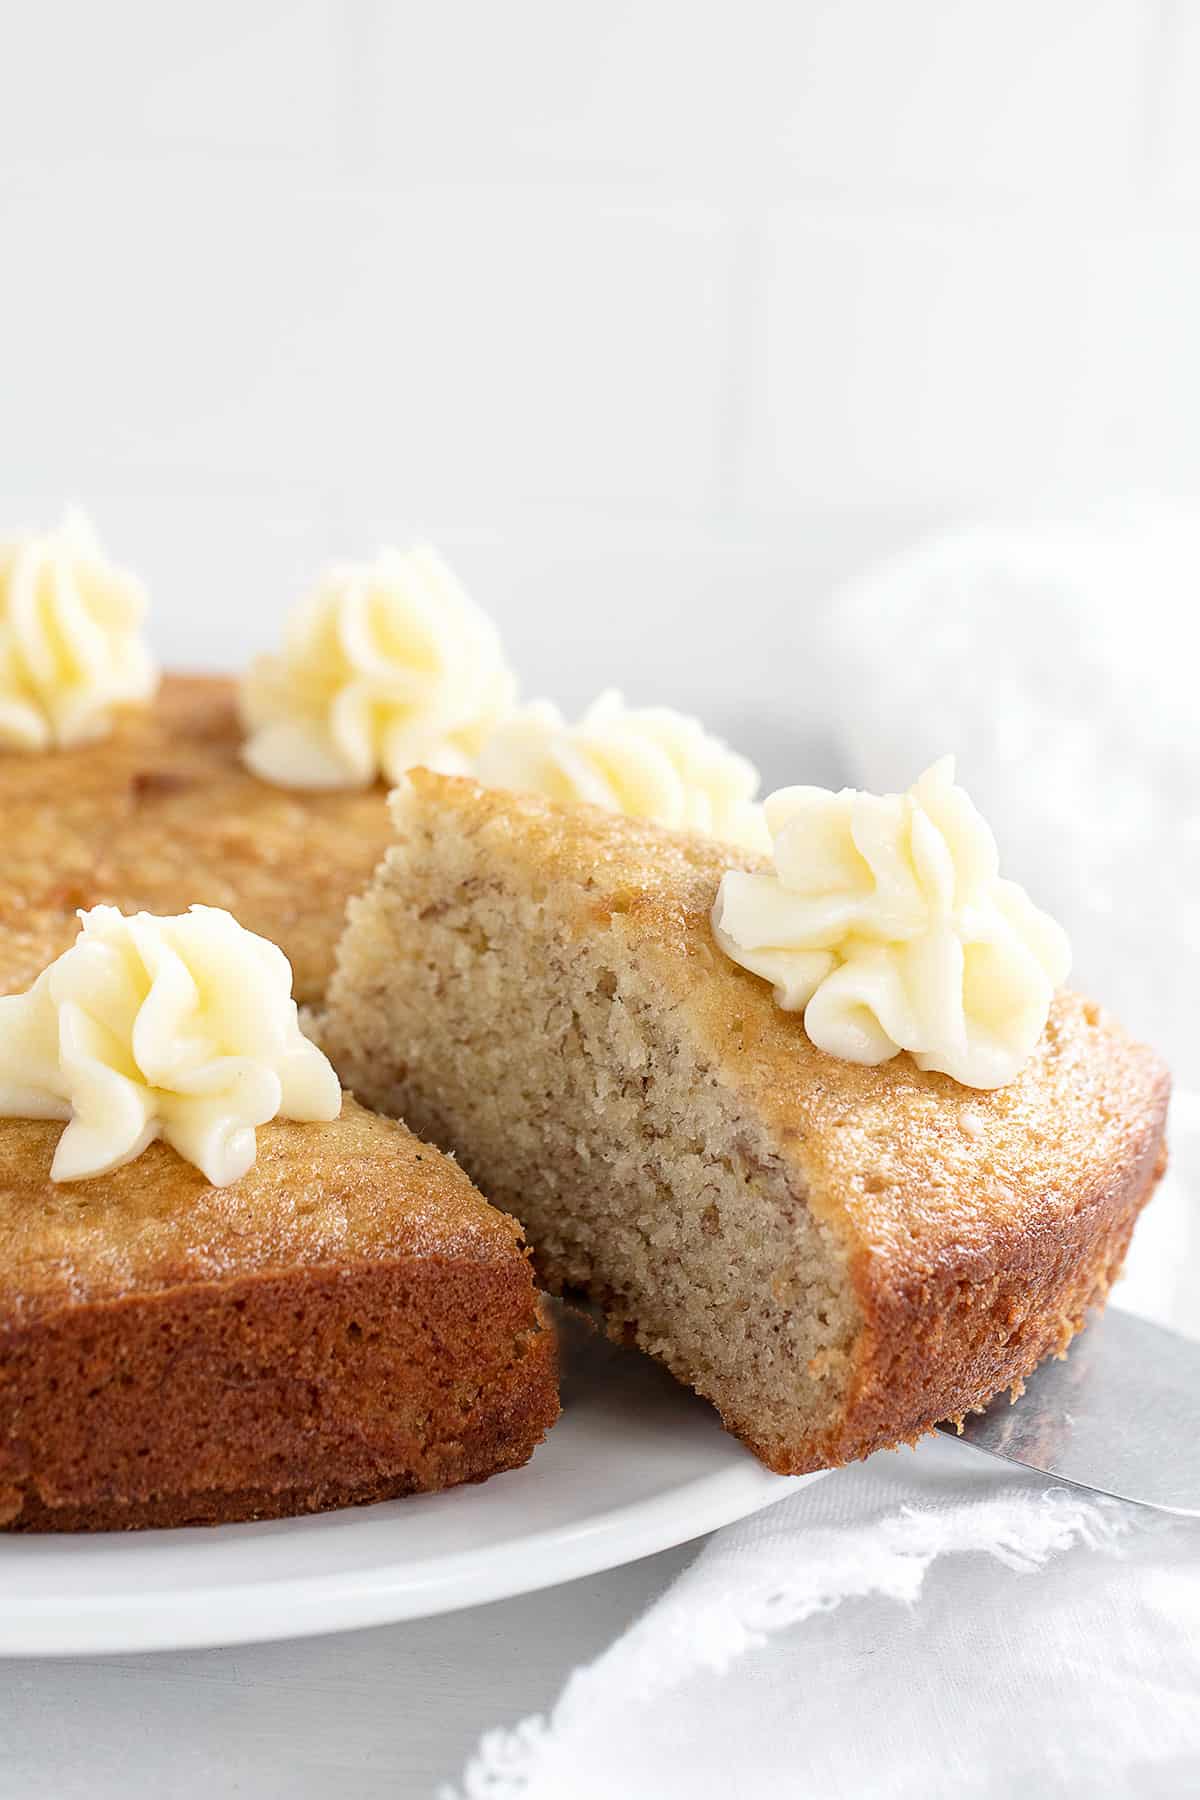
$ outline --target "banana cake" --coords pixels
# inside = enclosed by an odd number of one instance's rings
[[[327,1059],[301,1031],[286,957],[223,910],[194,906],[178,917],[129,916],[102,904],[77,921],[77,938],[25,991],[0,995],[0,1526],[22,1530],[71,1530],[204,1523],[322,1510],[475,1480],[523,1464],[557,1413],[556,1352],[517,1222],[491,1207],[449,1158],[345,1096]],[[0,923],[0,989],[16,985]]]
[[[131,912],[175,913],[195,901],[228,909],[248,928],[279,943],[293,965],[296,997],[303,1005],[319,999],[327,981],[348,895],[361,889],[390,840],[384,788],[313,792],[284,789],[256,777],[242,761],[243,732],[232,678],[169,674],[147,708],[120,712],[109,736],[98,742],[28,754],[0,753],[0,816],[4,821],[4,854],[0,862],[0,924],[5,940],[0,993],[25,987],[75,937],[78,910],[104,900]]]
[[[615,1334],[637,1342],[719,1407],[724,1423],[775,1469],[792,1473],[843,1462],[915,1436],[1021,1383],[1043,1357],[1061,1352],[1118,1275],[1136,1217],[1163,1169],[1168,1078],[1160,1062],[1090,1001],[1047,984],[1045,1025],[1019,1075],[988,1092],[966,1086],[904,1052],[870,1067],[823,1052],[762,979],[724,954],[713,933],[713,907],[726,872],[760,870],[762,858],[585,805],[566,805],[414,770],[390,799],[396,837],[365,895],[351,903],[321,1026],[322,1043],[349,1088],[454,1154],[496,1203],[520,1213],[547,1285],[591,1297]]]
[[[42,1120],[0,1119],[0,1524],[12,1530],[101,1530],[212,1523],[311,1512],[471,1482],[524,1463],[558,1414],[555,1349],[515,1221],[490,1207],[451,1160],[347,1098],[340,1119],[319,1127],[276,1121],[259,1129],[257,1161],[238,1182],[216,1188],[163,1142],[95,1180],[55,1184],[48,1175],[59,1126]]]

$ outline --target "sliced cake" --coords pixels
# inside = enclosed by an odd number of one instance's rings
[[[632,1338],[717,1405],[727,1425],[775,1469],[794,1473],[859,1457],[985,1402],[1066,1345],[1118,1274],[1134,1222],[1164,1166],[1165,1069],[1110,1018],[1030,964],[1046,996],[1025,1066],[1001,1087],[967,1086],[890,1043],[865,1066],[816,1047],[800,1011],[778,1005],[769,982],[728,956],[714,934],[713,911],[726,872],[763,870],[762,858],[585,805],[563,805],[415,770],[390,800],[397,838],[364,897],[352,902],[322,1023],[322,1041],[344,1080],[368,1105],[398,1115],[456,1157],[497,1203],[519,1212],[548,1285],[583,1292],[603,1309],[612,1333]],[[992,971],[973,963],[967,975],[985,993]],[[974,1050],[985,1062],[995,1049],[984,1032]],[[855,1036],[855,1001],[838,1026]]]
[[[27,1530],[101,1529],[213,1522],[321,1510],[474,1480],[523,1463],[557,1414],[556,1354],[516,1221],[491,1208],[453,1161],[345,1097],[325,1056],[300,1032],[286,958],[223,911],[196,907],[178,917],[126,916],[103,905],[76,922],[77,938],[26,991],[0,997],[0,1525]]]
[[[222,1522],[324,1510],[477,1480],[524,1463],[558,1414],[553,1332],[543,1318],[517,1223],[488,1205],[454,1163],[391,1122],[347,1102],[339,1120],[318,1126],[279,1122],[259,1127],[257,1161],[231,1186],[215,1187],[163,1142],[105,1176],[56,1184],[48,1174],[61,1126],[43,1121],[0,1120],[0,1524],[14,1530],[103,1530]]]

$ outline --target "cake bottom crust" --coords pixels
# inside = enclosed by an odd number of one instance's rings
[[[319,1486],[273,1491],[265,1488],[165,1494],[134,1503],[100,1502],[89,1505],[49,1506],[33,1492],[18,1497],[20,1511],[2,1527],[9,1532],[44,1533],[76,1533],[200,1527],[294,1517],[375,1504],[432,1490],[411,1474],[402,1473],[355,1485],[327,1482]],[[449,1473],[443,1486],[477,1483],[526,1464],[542,1432],[532,1430],[524,1444],[514,1444],[507,1456],[500,1453],[472,1472]]]

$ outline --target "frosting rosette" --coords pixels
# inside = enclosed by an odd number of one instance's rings
[[[444,773],[469,774],[481,743],[494,722],[512,706],[516,689],[495,628],[432,546],[422,545],[405,550],[383,549],[372,563],[333,566],[289,620],[282,652],[257,658],[243,680],[239,699],[247,736],[242,757],[253,772],[277,786],[320,789],[367,786],[381,776],[392,782],[418,763]]]
[[[727,956],[773,984],[779,1007],[803,1012],[806,1032],[817,1047],[843,1060],[875,1065],[907,1050],[921,1069],[938,1070],[973,1088],[992,1089],[1013,1081],[1028,1060],[1045,1027],[1053,992],[1069,973],[1070,951],[1065,932],[1014,883],[1000,877],[996,839],[966,793],[954,780],[954,759],[936,762],[903,796],[792,787],[769,796],[764,807],[773,842],[774,867],[750,873],[729,870],[722,879],[713,912],[714,935]]]
[[[483,743],[475,774],[484,785],[536,791],[559,803],[585,802],[675,829],[697,832],[752,849],[767,850],[770,842],[761,806],[755,800],[760,778],[753,764],[706,731],[698,720],[664,707],[627,708],[616,691],[604,692],[575,724],[568,724],[555,706],[542,700],[510,714]]]
[[[108,560],[85,516],[70,510],[55,531],[0,540],[0,747],[29,751],[68,748],[100,738],[111,728],[115,708],[147,703],[157,691],[158,671],[140,632],[148,601],[142,582]]]
[[[341,1084],[324,1054],[300,1032],[289,961],[274,944],[244,929],[226,911],[195,905],[184,916],[122,915],[115,907],[99,906],[82,914],[80,936],[23,994],[0,997],[0,1116],[66,1120],[51,1167],[52,1180],[71,1181],[101,1175],[137,1157],[153,1141],[162,1137],[218,1187],[237,1180],[256,1160],[256,1127],[278,1116],[299,1121],[333,1120],[341,1109]]]

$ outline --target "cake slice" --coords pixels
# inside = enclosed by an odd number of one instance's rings
[[[4,822],[4,852],[0,862],[0,925],[5,937],[0,992],[20,990],[76,938],[78,909],[103,901],[133,912],[177,913],[195,902],[228,909],[248,928],[278,943],[293,965],[296,999],[303,1005],[320,999],[330,972],[348,895],[362,889],[391,838],[382,784],[359,791],[302,792],[273,786],[251,773],[241,760],[243,730],[238,717],[235,682],[222,676],[167,676],[147,709],[123,713],[106,739],[77,747],[26,754],[0,751],[0,817]]]
[[[107,1176],[57,1185],[48,1177],[59,1124],[0,1119],[0,1524],[15,1530],[93,1530],[212,1523],[318,1511],[474,1481],[524,1463],[558,1413],[554,1338],[536,1293],[517,1222],[489,1206],[455,1165],[395,1122],[375,1117],[346,1099],[340,1120],[319,1126],[277,1122],[259,1127],[255,1166],[232,1186],[217,1188],[161,1141]]]
[[[899,1056],[874,1068],[837,1060],[808,1041],[800,1014],[779,1010],[766,983],[729,960],[715,944],[709,918],[723,871],[759,866],[756,857],[584,806],[566,807],[416,770],[391,798],[398,840],[349,914],[322,1025],[322,1043],[355,1093],[453,1152],[496,1202],[520,1212],[542,1276],[554,1290],[581,1290],[602,1308],[612,1333],[633,1339],[718,1406],[726,1425],[777,1471],[802,1473],[906,1440],[1019,1384],[1044,1356],[1062,1351],[1118,1274],[1136,1217],[1162,1171],[1168,1080],[1161,1063],[1090,1002],[1060,990],[1033,1058],[1010,1085],[983,1093]]]

